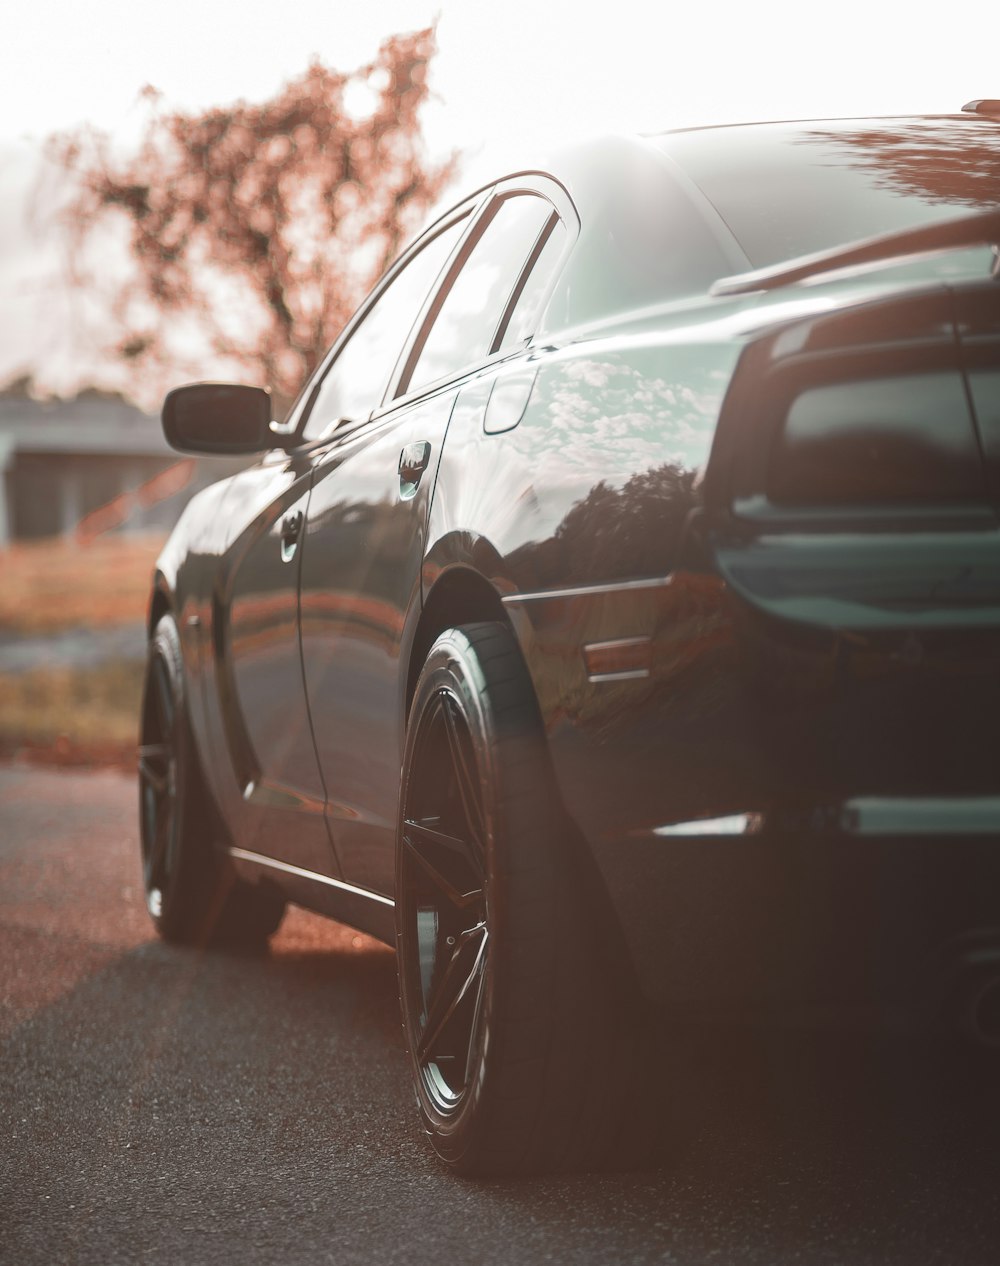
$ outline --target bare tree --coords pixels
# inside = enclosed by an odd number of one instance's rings
[[[53,137],[50,151],[75,181],[75,190],[62,221],[69,236],[74,284],[89,284],[81,262],[94,235],[118,217],[127,231],[130,275],[113,297],[114,347],[139,395],[160,389],[179,373],[228,366],[247,380],[271,387],[280,401],[291,398],[368,289],[420,223],[453,174],[456,156],[434,166],[427,161],[419,115],[428,96],[427,71],[436,46],[433,28],[386,39],[373,62],[345,75],[316,62],[269,101],[208,110],[199,114],[166,111],[150,88],[151,114],[137,152],[126,159],[115,158],[109,135],[88,130]],[[367,99],[367,112],[349,110],[358,94]]]

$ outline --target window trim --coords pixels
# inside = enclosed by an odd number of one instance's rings
[[[580,221],[574,205],[565,188],[552,177],[537,171],[526,171],[506,178],[487,188],[467,232],[431,294],[402,354],[376,417],[390,409],[433,394],[450,384],[521,353],[531,345],[538,330],[543,328],[543,318],[549,301],[580,231]],[[502,201],[519,194],[533,194],[548,202],[567,231],[567,240],[544,289],[536,331],[519,347],[490,352],[482,359],[469,362],[457,369],[412,389],[408,386],[407,371],[411,376],[416,363],[413,349],[422,347],[430,331],[430,322],[436,315],[445,298],[452,283]],[[552,233],[547,221],[538,235]],[[513,289],[523,288],[520,273]],[[528,258],[532,258],[539,245],[537,240]],[[491,346],[496,345],[497,335],[495,330]],[[505,308],[500,321],[508,318]],[[525,280],[529,274],[522,268]],[[457,259],[462,252],[461,265]]]
[[[481,195],[473,195],[442,216],[409,247],[382,276],[358,308],[302,387],[291,408],[285,422],[271,427],[275,434],[282,437],[288,448],[329,443],[336,433],[336,428],[309,440],[304,437],[305,426],[323,382],[345,348],[389,287],[408,265],[436,238],[463,219],[469,219],[465,231],[461,233],[430,287],[430,293],[434,293],[450,267],[455,254],[460,249],[475,221],[483,199]],[[424,308],[422,304],[404,337],[401,348],[405,349],[410,343],[414,328],[420,324]],[[349,433],[354,433],[381,410],[379,401],[366,417],[355,419]],[[392,383],[396,374],[398,360],[389,371],[388,381]]]
[[[538,331],[544,328],[545,311],[580,232],[580,217],[566,188],[553,177],[539,170],[526,170],[485,185],[438,217],[387,271],[364,300],[305,383],[283,422],[272,427],[282,449],[325,447],[340,437],[335,429],[313,439],[303,439],[304,426],[319,384],[331,369],[339,355],[387,287],[410,261],[435,237],[466,216],[469,220],[441,269],[406,336],[382,398],[366,419],[359,419],[342,437],[353,436],[395,409],[432,394],[463,377],[520,354],[531,346]],[[517,193],[534,194],[548,201],[567,232],[565,244],[543,291],[536,329],[523,345],[490,353],[485,359],[468,363],[457,371],[414,389],[399,392],[399,385],[412,348],[421,334],[432,306],[457,257],[476,233],[481,220],[494,202]],[[520,273],[514,290],[524,289]],[[546,223],[539,235],[553,232]],[[530,269],[522,269],[525,282]],[[510,319],[505,309],[501,321]],[[537,240],[529,259],[539,247]]]
[[[431,333],[449,296],[472,254],[489,229],[504,203],[524,194],[512,192],[504,194],[494,193],[461,244],[461,249],[451,259],[447,270],[439,279],[424,307],[417,335],[411,342],[398,379],[393,397],[409,394],[409,385]],[[438,376],[435,381],[455,377],[455,371]],[[421,385],[429,387],[433,384],[429,382]],[[419,385],[413,392],[419,393]]]
[[[545,247],[558,225],[562,222],[558,212],[553,209],[548,219],[543,225],[514,285],[496,327],[490,349],[491,356],[500,350],[512,317],[530,276],[538,262]],[[524,346],[531,341],[534,331],[528,337],[520,342],[520,346]],[[559,270],[555,268],[551,271],[553,276]]]

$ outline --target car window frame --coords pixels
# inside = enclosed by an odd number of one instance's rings
[[[516,280],[495,328],[490,348],[490,356],[500,351],[512,319],[529,280],[552,236],[563,222],[554,208],[541,228]],[[547,298],[548,283],[554,280],[558,272],[562,252],[555,266],[550,269],[550,274],[543,289],[544,300],[538,304],[536,323],[540,322]],[[512,354],[530,343],[534,336],[534,329],[515,345],[505,349]]]
[[[551,208],[529,250],[517,269],[501,308],[489,339],[487,357],[495,350],[497,328],[507,314],[511,295],[518,287],[525,272],[526,261],[534,256],[538,238],[551,222],[553,211],[548,200],[530,190],[495,190],[462,243],[462,248],[449,262],[448,269],[439,277],[437,287],[426,306],[419,332],[411,344],[396,386],[396,393],[400,396],[411,393],[409,385],[419,368],[422,356],[444,308],[478,246],[485,239],[504,204],[521,197],[537,199]],[[450,380],[461,373],[467,364],[479,362],[475,361],[461,363],[432,379],[424,380],[411,390],[413,394],[419,394],[422,387],[431,387],[436,383]]]
[[[396,409],[446,388],[449,384],[524,352],[533,345],[535,335],[544,325],[545,312],[580,232],[580,217],[567,190],[557,179],[541,171],[525,171],[483,186],[440,216],[397,260],[379,280],[303,386],[284,422],[271,426],[283,450],[319,448],[354,435]],[[566,240],[543,289],[534,332],[514,348],[492,350],[485,359],[472,361],[458,370],[406,392],[397,391],[415,344],[424,334],[443,284],[450,275],[459,276],[454,262],[479,241],[479,227],[494,203],[519,193],[534,194],[547,201],[566,230]],[[466,216],[468,221],[436,277],[404,341],[382,398],[368,416],[339,431],[335,428],[318,437],[306,440],[301,434],[319,386],[343,350],[392,281],[429,242]],[[548,234],[551,216],[522,265],[492,337],[491,348],[495,348]]]
[[[485,199],[483,192],[479,191],[440,216],[386,271],[360,305],[302,387],[283,423],[272,424],[272,429],[287,449],[312,447],[329,443],[338,432],[336,426],[319,436],[307,439],[302,435],[313,404],[328,373],[333,371],[337,360],[389,287],[409,264],[437,237],[465,218],[469,221],[456,241],[430,286],[429,293],[434,294],[476,221],[480,205]],[[382,409],[379,399],[366,417],[352,420],[354,424],[342,431],[342,435],[353,434]],[[421,322],[426,302],[425,298],[401,344],[401,350],[409,346],[415,327]],[[399,357],[389,372],[389,382],[394,379]]]
[[[546,308],[580,231],[580,219],[566,188],[546,173],[530,171],[510,176],[490,186],[473,216],[473,220],[429,295],[400,358],[376,416],[446,388],[451,384],[521,354],[532,345],[537,331],[543,327]],[[516,302],[549,234],[553,231],[551,215],[544,223],[518,271],[497,322],[487,355],[411,389],[408,384],[431,327],[451,288],[502,201],[521,194],[537,196],[549,203],[554,214],[567,230],[566,240],[543,289],[534,331],[515,347],[500,350],[497,346],[513,313]]]

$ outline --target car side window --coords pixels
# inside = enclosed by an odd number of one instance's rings
[[[341,420],[365,421],[379,404],[402,347],[427,295],[468,222],[467,214],[437,234],[399,272],[370,308],[335,358],[315,390],[303,430],[303,439],[307,441],[319,438]]]
[[[552,218],[552,207],[545,199],[533,194],[515,194],[498,201],[476,238],[451,269],[430,316],[429,329],[416,347],[399,386],[399,393],[418,388],[490,355],[507,311],[508,301],[540,236]]]

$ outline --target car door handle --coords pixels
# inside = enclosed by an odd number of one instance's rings
[[[302,528],[304,517],[302,511],[296,511],[283,517],[280,532],[280,549],[282,561],[287,562],[291,561],[295,555]]]
[[[415,493],[421,477],[429,462],[431,450],[431,444],[425,440],[408,444],[401,452],[399,462],[400,495],[405,499],[412,497]]]

